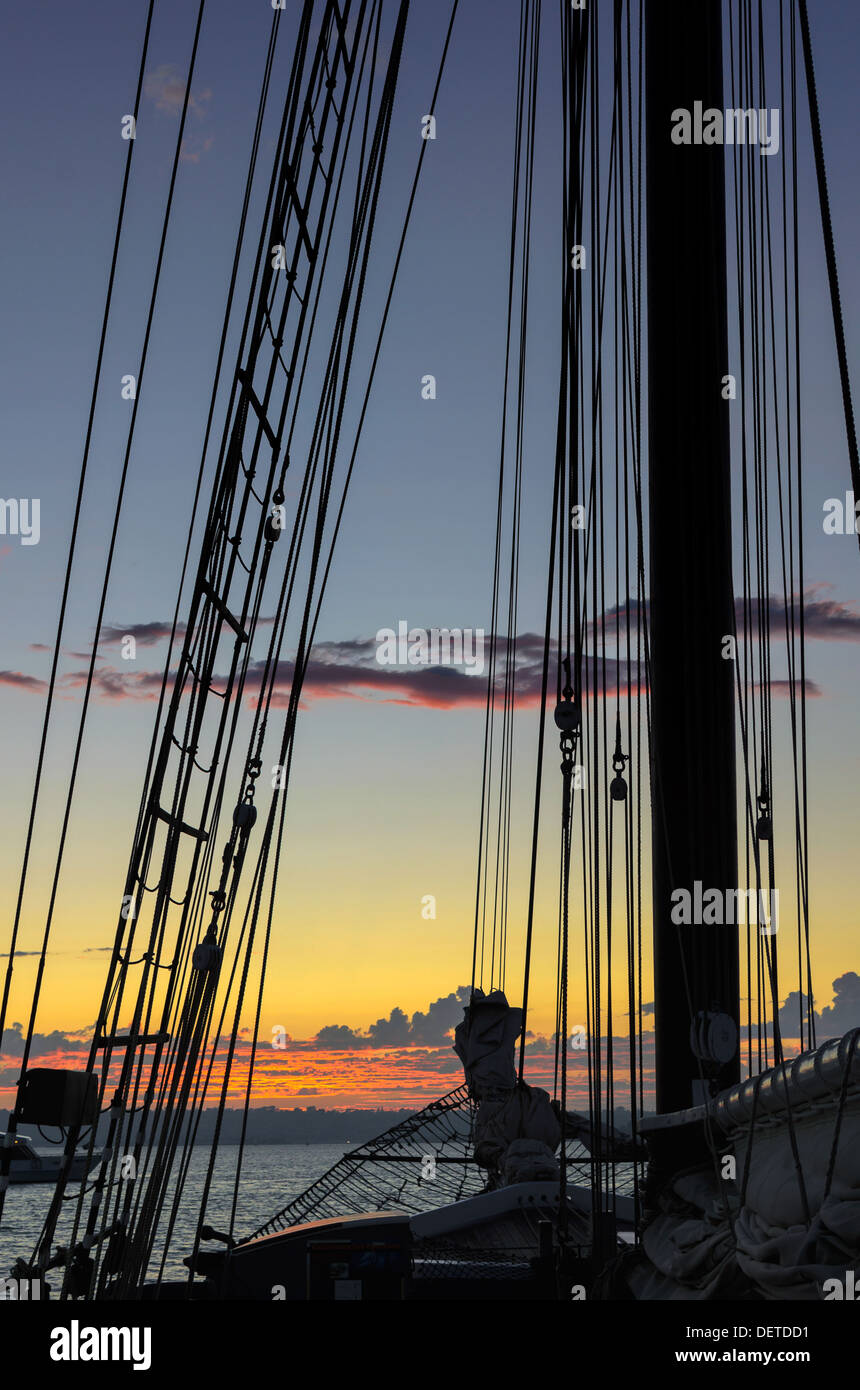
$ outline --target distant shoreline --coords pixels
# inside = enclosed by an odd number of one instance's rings
[[[311,1107],[306,1109],[281,1109],[266,1106],[249,1110],[244,1142],[249,1145],[276,1144],[304,1145],[325,1143],[358,1145],[374,1138],[413,1115],[414,1109],[383,1110],[379,1109],[323,1110]],[[225,1145],[241,1143],[244,1112],[240,1109],[227,1109],[223,1115],[218,1143]],[[194,1144],[209,1144],[214,1136],[217,1108],[203,1110]],[[59,1146],[62,1142],[56,1130],[46,1129],[44,1137],[32,1124],[20,1127],[37,1147]],[[107,1116],[102,1116],[97,1143],[106,1141]],[[0,1111],[0,1131],[6,1130],[8,1111]]]

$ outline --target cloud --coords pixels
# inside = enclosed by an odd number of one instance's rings
[[[170,115],[180,115],[184,104],[186,85],[185,78],[174,64],[163,64],[146,75],[144,81],[144,95],[154,103],[156,109]],[[202,91],[192,89],[188,102],[188,108],[199,120],[207,115],[212,94],[210,88]]]
[[[302,699],[360,699],[380,703],[443,710],[458,708],[484,710],[486,701],[486,680],[453,666],[382,666],[377,662],[375,641],[350,641],[313,648],[302,689]],[[94,676],[95,693],[105,700],[150,700],[157,697],[162,683],[162,672],[140,672],[104,666]],[[536,706],[540,698],[542,675],[542,638],[526,633],[514,642],[515,702],[519,709]],[[644,692],[644,673],[634,660],[628,673],[626,662],[600,656],[596,687],[610,697],[629,692],[636,696]],[[295,670],[295,661],[286,658],[276,663],[272,707],[287,708]],[[266,661],[251,662],[245,682],[245,697],[252,698],[259,689]],[[584,664],[583,691],[588,699],[594,684],[594,662],[587,659]],[[85,683],[86,672],[78,671],[62,677],[68,689]],[[502,656],[498,656],[495,688],[502,693],[505,675]],[[791,682],[777,680],[771,683],[774,695],[788,695]],[[814,682],[806,680],[807,693],[815,697],[822,693]],[[215,674],[215,688],[223,688],[227,677]],[[500,637],[499,646],[502,655],[508,642]]]
[[[345,1025],[325,1025],[312,1041],[314,1046],[321,1048],[345,1048],[434,1047],[450,1043],[450,1034],[463,1015],[463,1009],[470,996],[471,990],[467,984],[447,996],[441,997],[429,1005],[426,1013],[417,1010],[411,1018],[400,1008],[395,1006],[388,1017],[371,1024],[365,1033],[358,1032]]]
[[[784,637],[787,621],[790,626],[793,611],[795,628],[799,632],[801,609],[806,637],[816,640],[839,641],[860,641],[860,614],[854,601],[844,602],[833,599],[815,597],[831,590],[833,585],[819,583],[804,590],[803,601],[798,594],[788,603],[781,597],[771,594],[767,600],[752,599],[747,608],[750,632],[759,632],[769,627],[772,639],[778,641]],[[601,619],[589,624],[589,635],[605,630],[609,636],[617,625],[620,631],[625,632],[629,615],[631,629],[638,628],[643,611],[648,616],[650,612],[650,601],[646,600],[643,606],[639,600],[630,598],[626,604],[622,603],[606,610]],[[735,611],[738,635],[744,631],[745,615],[743,598],[735,598]]]
[[[303,696],[321,699],[370,698],[380,702],[440,709],[485,707],[491,638],[484,636],[484,675],[477,676],[453,665],[420,666],[389,666],[378,663],[376,639],[356,639],[318,644],[312,650],[303,687]],[[512,640],[502,635],[496,636],[496,689],[501,693],[504,687],[506,658],[511,652],[516,704],[520,707],[533,706],[539,701],[542,681],[543,637],[534,633],[523,633]],[[599,662],[598,676],[608,694],[628,691],[627,665],[607,656]],[[292,660],[278,662],[273,706],[287,706],[295,667]],[[643,688],[637,663],[632,662],[628,684],[634,694]],[[586,696],[592,687],[593,663],[586,662],[582,680]],[[248,678],[253,683],[264,669],[264,661],[255,662]],[[557,650],[553,640],[551,650]]]
[[[818,1043],[832,1037],[840,1037],[852,1029],[860,1026],[860,975],[854,971],[847,971],[832,982],[833,1001],[819,1011],[813,1010]],[[780,1031],[786,1036],[793,1037],[798,1035],[801,1007],[806,1018],[808,996],[794,990],[788,996],[779,1013]]]
[[[315,1039],[303,1041],[288,1039],[286,1049],[266,1046],[267,1029],[263,1028],[256,1056],[253,1092],[255,1105],[263,1101],[289,1101],[301,1097],[319,1097],[324,1109],[342,1105],[395,1103],[417,1109],[463,1083],[462,1067],[452,1047],[450,1027],[459,1020],[469,988],[462,987],[409,1017],[396,1006],[387,1017],[364,1031],[335,1024],[321,1030]],[[92,1038],[92,1026],[86,1029],[57,1031],[33,1037],[33,1053],[45,1065],[79,1070]],[[23,1044],[21,1024],[16,1024],[5,1034],[0,1062],[0,1087],[11,1094],[19,1075]],[[554,1039],[531,1038],[528,1048],[530,1083],[553,1086]],[[228,1084],[228,1096],[243,1104],[251,1053],[251,1037],[243,1036],[236,1044],[234,1069]],[[571,1103],[587,1103],[587,1062],[577,1053],[569,1075]],[[123,1059],[121,1048],[113,1055],[107,1089],[119,1075]],[[209,1101],[223,1079],[223,1057],[216,1060]],[[620,1056],[627,1039],[617,1039],[616,1056]],[[394,1045],[393,1035],[407,1040]],[[650,1059],[647,1038],[643,1050]]]
[[[129,624],[124,627],[116,625],[103,626],[100,636],[100,646],[120,645],[124,638],[130,636],[134,638],[137,645],[145,647],[155,646],[159,641],[169,638],[173,627],[172,622],[156,620],[144,623]],[[176,635],[182,637],[186,631],[186,624],[177,622]]]
[[[214,145],[214,138],[211,134],[204,137],[192,135],[183,137],[180,147],[180,158],[181,162],[199,163],[202,155],[208,152]]]
[[[413,1014],[410,1030],[410,1041],[428,1045],[440,1044],[447,1040],[454,1027],[462,1020],[464,1007],[468,1002],[471,992],[470,986],[461,986],[458,990],[431,1003],[426,1014],[419,1012]]]
[[[47,690],[47,682],[24,673],[7,670],[0,670],[0,683],[33,692],[41,692]]]
[[[82,1037],[80,1033],[69,1033],[59,1030],[55,1030],[47,1034],[34,1033],[31,1043],[30,1056],[42,1056],[60,1051],[83,1051],[88,1049],[90,1045],[89,1037]],[[25,1041],[22,1023],[14,1023],[3,1033],[0,1045],[0,1054],[8,1057],[23,1056]]]
[[[396,1005],[392,1010],[389,1019],[380,1019],[375,1023],[370,1025],[368,1032],[374,1044],[378,1046],[397,1045],[404,1045],[409,1042],[410,1034],[410,1024],[408,1015]]]
[[[378,662],[376,638],[360,637],[317,643],[312,650],[302,691],[302,700],[349,699],[441,710],[457,708],[483,710],[486,701],[487,673],[494,644],[497,691],[502,692],[508,656],[513,665],[515,701],[518,708],[533,707],[540,699],[544,642],[541,633],[527,632],[514,637],[484,635],[484,674],[475,676],[460,665],[383,665]],[[860,616],[854,605],[819,596],[828,586],[816,585],[805,592],[804,609],[807,635],[818,640],[860,640]],[[93,677],[94,696],[106,701],[158,699],[164,672],[136,670],[124,662],[115,667],[101,658]],[[586,699],[594,687],[608,695],[644,692],[644,671],[634,658],[629,666],[610,654],[595,661],[592,653],[586,653],[582,679]],[[129,635],[145,649],[169,638],[173,624],[165,619],[146,622],[108,625],[101,632],[100,647],[115,648]],[[623,604],[609,609],[588,629],[591,644],[604,633],[611,640],[615,629],[626,632],[628,607]],[[275,708],[287,708],[296,666],[293,658],[277,662],[272,703]],[[33,692],[43,692],[46,683],[22,672],[0,672],[0,682]],[[786,604],[772,595],[766,610],[772,636],[778,643],[784,625]],[[246,699],[252,700],[260,687],[266,661],[260,659],[250,663],[245,684]],[[69,692],[86,684],[88,672],[77,668],[61,676],[61,687]],[[800,689],[800,681],[779,678],[770,682],[774,697],[787,697]],[[765,607],[754,603],[749,615],[753,631],[764,625]],[[648,605],[629,600],[630,625],[635,628]],[[822,698],[823,690],[808,677],[804,688],[809,698]],[[743,630],[743,606],[737,601],[739,633]],[[227,677],[215,673],[215,689],[223,688]],[[89,660],[87,653],[66,653],[82,663]],[[259,618],[258,626],[272,625],[274,616]],[[177,623],[176,636],[185,637],[186,625]],[[557,644],[551,641],[551,665],[555,664]]]
[[[832,982],[833,1001],[820,1010],[812,1008],[818,1046],[829,1038],[843,1037],[845,1033],[860,1026],[860,975],[854,971],[847,971]],[[789,993],[779,1011],[779,1027],[782,1038],[794,1039],[800,1036],[800,1018],[802,1013],[805,1025],[808,1013],[808,995],[795,990]],[[772,1035],[772,1025],[767,1026],[768,1035]]]
[[[834,996],[833,1003],[824,1008],[819,1016],[821,1028],[829,1035],[841,1035],[853,1028],[860,1026],[860,976],[854,971],[849,971],[833,981],[832,986]]]
[[[174,64],[164,64],[146,75],[144,82],[144,94],[154,105],[156,110],[179,118],[185,101],[186,79]],[[186,125],[178,156],[182,162],[199,163],[202,156],[210,150],[214,143],[214,135],[196,133]],[[188,98],[188,113],[199,122],[208,117],[212,94],[211,89],[192,89]]]
[[[109,667],[103,667],[93,672],[92,687],[95,695],[105,700],[152,700],[157,698],[163,682],[163,672],[140,672]],[[66,673],[61,679],[61,685],[68,691],[86,686],[89,674],[85,669]]]
[[[805,689],[806,695],[811,698],[820,698],[823,694],[822,689],[812,680],[807,678],[803,680],[771,680],[770,685],[771,693],[776,696],[789,697],[793,688],[797,695]],[[752,688],[759,691],[762,687],[759,683],[755,683]]]
[[[103,626],[100,633],[99,647],[119,646],[130,635],[139,647],[155,647],[160,641],[169,639],[174,630],[172,620],[156,620],[148,622],[121,624],[114,623]],[[183,638],[187,631],[187,623],[177,621],[175,629],[175,637]],[[257,620],[257,627],[271,626],[274,620],[273,616],[260,616]],[[78,659],[88,659],[88,655]],[[46,647],[41,650],[52,650]]]
[[[113,946],[106,946],[102,947],[95,947],[85,948],[81,951],[72,949],[68,950],[50,950],[45,953],[49,956],[66,955],[76,955],[97,952],[113,951]],[[40,957],[43,952],[35,950],[16,950],[14,953],[15,957]],[[0,958],[8,958],[10,953],[6,952],[0,952]]]
[[[452,1046],[451,1029],[459,1020],[470,989],[463,986],[409,1016],[398,1006],[364,1030],[331,1023],[310,1040],[287,1039],[286,1049],[267,1047],[268,1030],[263,1027],[257,1049],[254,1078],[254,1103],[320,1096],[324,1109],[346,1104],[394,1102],[418,1108],[462,1083],[462,1069]],[[860,974],[848,970],[833,982],[833,1001],[816,1014],[819,1040],[840,1035],[860,1024]],[[54,1067],[79,1069],[90,1046],[93,1026],[34,1035],[31,1055]],[[529,1083],[553,1088],[556,1037],[528,1034],[526,1052]],[[21,1023],[13,1023],[4,1035],[0,1061],[0,1087],[11,1091],[20,1076],[15,1062],[23,1056],[24,1037]],[[568,1098],[572,1109],[588,1104],[588,1053],[568,1048]],[[252,1043],[246,1028],[236,1046],[234,1071],[227,1092],[238,1103],[243,1102]],[[655,1037],[649,1029],[641,1039],[646,1109],[652,1101]],[[612,1040],[619,1097],[630,1081],[626,1063],[628,1038],[617,1032]],[[780,1015],[784,1037],[790,1041],[798,1036],[798,996],[796,992],[787,998]],[[599,1054],[606,1064],[609,1052],[609,1039],[601,1036]],[[121,1049],[111,1060],[117,1076],[122,1062]],[[218,1062],[212,1081],[217,1088],[224,1072]],[[642,1004],[644,1014],[653,1013],[653,1003]]]
[[[345,1025],[327,1025],[320,1029],[314,1041],[320,1048],[335,1048],[352,1049],[358,1047],[366,1047],[370,1045],[369,1040]]]
[[[845,603],[830,599],[813,599],[812,595],[828,590],[833,586],[822,584],[810,587],[804,594],[803,615],[806,636],[818,640],[843,641],[860,641],[860,614],[856,610],[856,603]],[[769,614],[772,635],[776,636],[774,629],[777,624],[780,632],[784,630],[787,608],[785,602],[772,596],[769,605]],[[795,626],[799,624],[799,599],[795,603]],[[754,623],[760,620],[761,614],[756,610],[754,614]]]

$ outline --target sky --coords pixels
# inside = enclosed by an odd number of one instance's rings
[[[381,687],[373,635],[396,626],[489,629],[501,404],[519,3],[462,0],[371,402],[300,717],[278,907],[262,1020],[263,1039],[283,1027],[289,1045],[266,1051],[255,1096],[259,1104],[423,1104],[461,1080],[449,1037],[470,978],[485,685],[477,678],[415,680],[410,671]],[[2,497],[40,499],[39,544],[0,535],[0,698],[3,736],[2,921],[12,922],[126,148],[119,131],[132,103],[146,8],[143,2],[62,7],[36,0],[6,13],[0,67],[2,218],[0,388]],[[99,1000],[154,718],[152,674],[161,671],[179,580],[272,9],[264,0],[207,0],[184,145],[88,724],[38,1019],[39,1055],[71,1060],[85,1046]],[[818,1010],[842,1003],[821,1022],[840,1032],[856,992],[856,903],[860,894],[856,729],[860,578],[856,538],[824,535],[822,504],[850,487],[811,158],[801,159],[803,396],[808,488],[803,524],[807,578],[813,967]],[[197,3],[156,4],[129,200],[48,755],[47,772],[19,950],[38,951],[118,479],[129,409],[119,383],[136,369]],[[536,172],[519,633],[541,632],[555,427],[559,170],[557,16],[545,5]],[[850,361],[855,381],[860,363],[856,74],[860,12],[835,0],[811,0],[810,12]],[[368,295],[380,300],[405,204],[448,17],[447,5],[412,5]],[[550,825],[541,843],[529,1068],[539,1085],[552,1079],[557,838]],[[533,661],[525,671],[517,729],[510,996],[518,1004],[536,730]],[[9,1020],[26,1021],[36,956],[17,958]],[[8,1101],[19,1054],[14,1034],[3,1041],[0,1099]],[[275,74],[284,78],[297,7],[289,0]],[[570,1018],[584,1014],[584,973],[574,964]],[[136,660],[123,662],[119,638],[137,633]],[[437,377],[436,400],[421,399],[424,374]],[[274,150],[271,120],[262,139],[261,165]],[[436,900],[436,918],[421,915],[428,894]]]

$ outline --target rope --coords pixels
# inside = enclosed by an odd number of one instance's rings
[[[860,500],[860,461],[852,400],[839,284],[822,137],[806,0],[799,0],[799,13],[813,147],[833,321],[836,343],[853,493],[856,500]]]

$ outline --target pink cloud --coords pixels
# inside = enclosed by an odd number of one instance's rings
[[[155,104],[155,109],[171,115],[180,115],[185,100],[186,80],[174,64],[162,64],[158,68],[146,75],[144,82],[144,95]],[[207,115],[212,94],[210,88],[202,91],[191,91],[187,109],[200,119]]]
[[[47,689],[47,682],[27,674],[8,670],[0,670],[0,684],[3,684],[33,692],[41,692]]]

